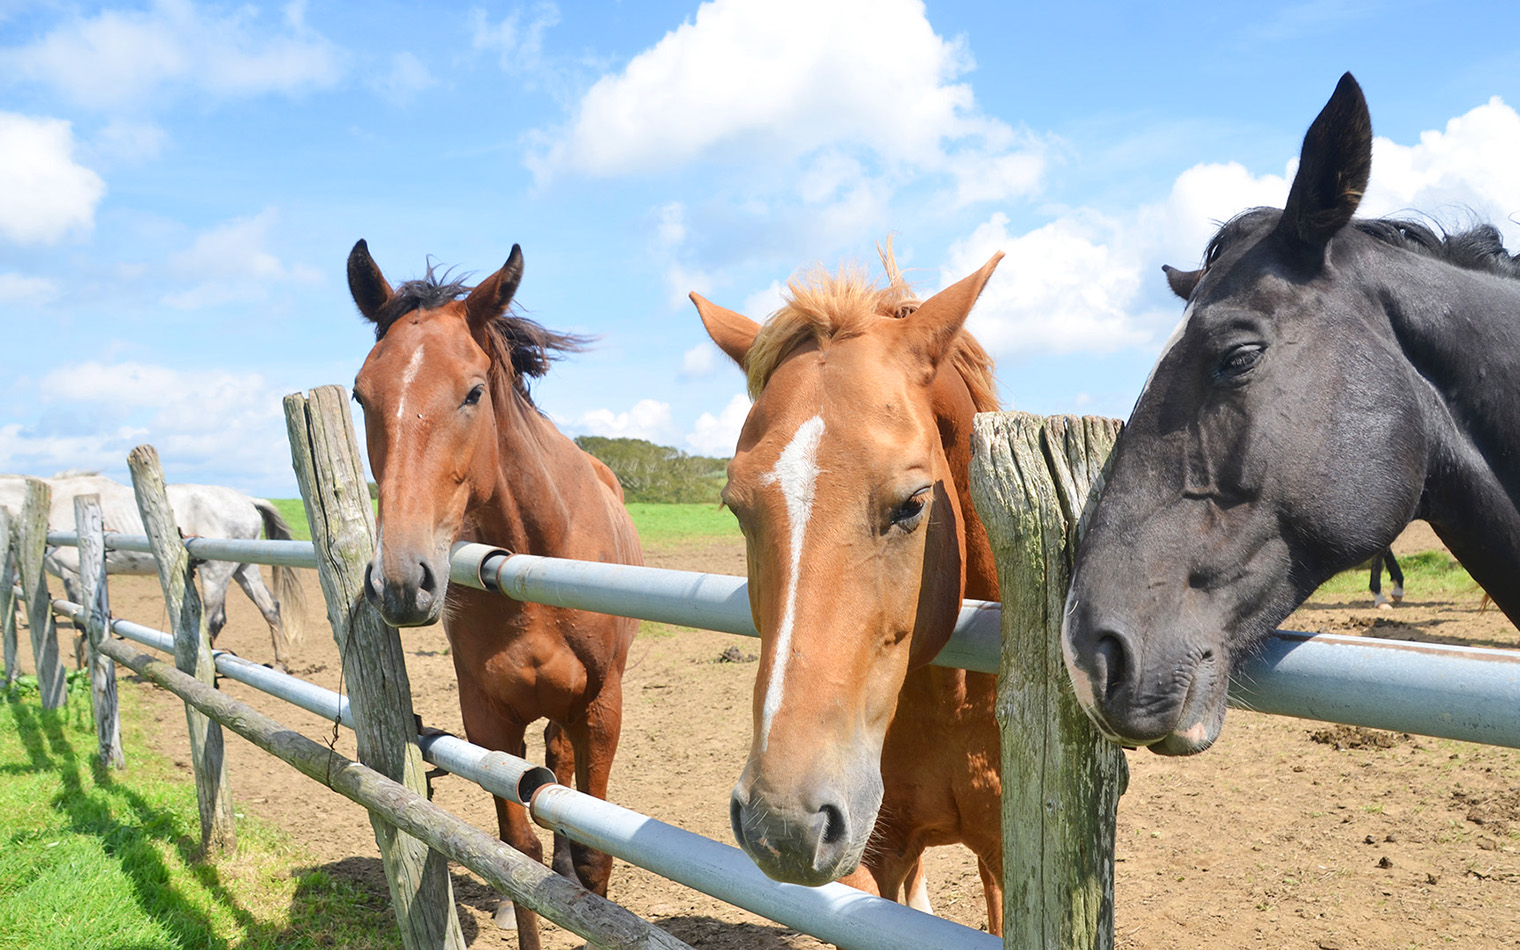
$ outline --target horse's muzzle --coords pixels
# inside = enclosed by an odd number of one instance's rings
[[[382,569],[378,555],[366,568],[365,585],[365,598],[377,608],[387,623],[398,627],[421,626],[436,622],[441,614],[447,578],[439,576],[425,558],[403,560],[389,573]]]
[[[875,782],[874,793],[861,796],[840,795],[823,783],[815,784],[811,794],[777,795],[764,793],[743,777],[731,796],[730,818],[733,831],[740,846],[766,875],[781,882],[812,886],[827,884],[857,869],[874,824],[881,801],[880,781]]]

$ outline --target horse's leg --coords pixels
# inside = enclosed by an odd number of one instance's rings
[[[919,859],[909,868],[904,883],[905,903],[912,908],[930,914],[934,913],[928,889],[928,878],[920,855]]]
[[[1394,586],[1390,592],[1391,599],[1395,602],[1401,602],[1404,596],[1404,590],[1403,586],[1404,576],[1390,548],[1386,555],[1386,559],[1389,573]]]
[[[601,690],[589,703],[583,719],[565,725],[565,731],[573,748],[576,787],[582,792],[605,801],[611,765],[619,742],[622,710],[622,693],[620,672],[614,671],[605,681]],[[605,897],[613,863],[611,856],[578,842],[570,841],[568,846],[574,869],[582,884],[595,893]]]
[[[558,783],[567,786],[573,786],[576,776],[574,748],[565,729],[551,721],[545,728],[545,762],[547,767],[554,772]],[[553,836],[553,855],[550,864],[556,872],[571,880],[578,879],[569,839],[557,832]]]
[[[1373,600],[1375,608],[1383,608],[1388,606],[1388,601],[1381,591],[1381,577],[1383,569],[1384,554],[1380,553],[1372,557],[1370,571],[1369,590],[1373,596]]]
[[[994,864],[978,856],[978,868],[983,886],[988,918],[988,930],[990,934],[1001,937],[1003,933],[1003,872],[1000,856]]]
[[[208,633],[213,644],[226,623],[226,592],[236,565],[223,561],[209,561],[200,565],[197,571],[201,584],[203,603],[203,615]]]
[[[232,576],[258,609],[270,628],[275,657],[275,668],[282,671],[288,671],[291,658],[289,644],[281,618],[278,604],[264,582],[257,565],[245,563],[236,566]]]
[[[468,740],[478,745],[521,757],[525,755],[525,725],[504,719],[494,714],[485,696],[464,677],[459,680],[461,710]],[[498,821],[499,835],[502,840],[534,861],[542,861],[543,849],[525,809],[521,806],[493,796]],[[520,950],[541,950],[536,913],[505,898],[499,902],[495,917],[496,926],[505,930],[517,929]]]

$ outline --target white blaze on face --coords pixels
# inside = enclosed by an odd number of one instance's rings
[[[396,413],[396,417],[399,421],[404,415],[405,411],[406,393],[418,374],[422,363],[424,346],[419,344],[403,371]]]
[[[1186,329],[1194,312],[1194,304],[1189,301],[1178,324],[1164,345],[1142,389],[1140,396],[1137,400],[1137,406],[1139,399],[1143,399],[1150,386],[1161,363],[1180,340]]]
[[[765,749],[773,718],[781,703],[784,690],[784,673],[791,652],[790,645],[795,619],[797,591],[805,532],[811,515],[818,470],[816,455],[825,428],[822,416],[814,416],[802,424],[781,454],[773,470],[762,477],[762,484],[778,484],[785,500],[788,521],[790,558],[786,583],[784,611],[776,638],[774,659],[770,670],[761,719],[761,750]]]

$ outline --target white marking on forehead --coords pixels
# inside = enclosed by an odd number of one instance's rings
[[[401,391],[395,417],[399,420],[404,417],[406,396],[407,391],[419,372],[423,356],[424,346],[420,343],[403,371],[401,383]]]
[[[1194,304],[1190,301],[1187,305],[1179,322],[1166,342],[1141,391],[1140,396],[1137,400],[1137,406],[1139,399],[1143,399],[1150,386],[1161,363],[1181,339],[1194,312]]]
[[[763,484],[778,483],[786,503],[790,545],[790,559],[783,615],[777,634],[775,655],[770,672],[761,718],[761,750],[765,750],[772,721],[781,704],[784,691],[784,674],[790,655],[790,642],[795,621],[797,591],[805,532],[811,516],[816,481],[820,471],[816,461],[817,450],[826,426],[820,414],[801,424],[780,456],[774,468],[760,478]]]

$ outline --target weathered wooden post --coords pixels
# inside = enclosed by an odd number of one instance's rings
[[[63,706],[67,698],[65,675],[61,664],[46,575],[43,565],[51,501],[51,489],[42,479],[28,478],[19,531],[18,567],[27,608],[27,615],[43,709],[55,709]]]
[[[1060,633],[1075,546],[1119,428],[1117,420],[1067,416],[1042,417],[1012,412],[979,414],[972,429],[972,495],[996,555],[1003,608],[1003,640],[997,713],[1002,735],[1005,884],[1005,947],[1023,950],[1111,950],[1114,941],[1113,880],[1117,804],[1128,781],[1123,751],[1100,737],[1078,705],[1069,686],[1061,652]]]
[[[4,678],[3,689],[9,691],[19,675],[17,630],[15,621],[18,541],[15,521],[8,509],[0,506],[0,642],[3,646]]]
[[[375,524],[359,449],[350,419],[346,391],[340,386],[326,386],[286,397],[284,403],[294,468],[301,488],[333,634],[340,651],[345,681],[353,713],[359,761],[395,781],[426,794],[425,767],[418,744],[410,688],[400,636],[363,597],[365,570],[375,548]],[[455,911],[446,858],[371,811],[371,819],[406,948],[461,948],[465,945]]]
[[[100,644],[108,634],[110,619],[103,518],[98,493],[75,496],[74,503],[80,570],[80,592],[84,610],[92,700],[101,765],[112,768],[123,768],[125,764],[121,741],[116,678],[114,661],[100,650]]]
[[[180,534],[168,497],[159,456],[151,445],[142,445],[129,452],[128,462],[137,503],[156,562],[175,645],[176,668],[212,686],[216,677],[208,638],[203,628],[201,599],[193,581],[194,570]],[[202,854],[236,849],[236,830],[221,726],[187,703],[186,712],[201,824]]]

